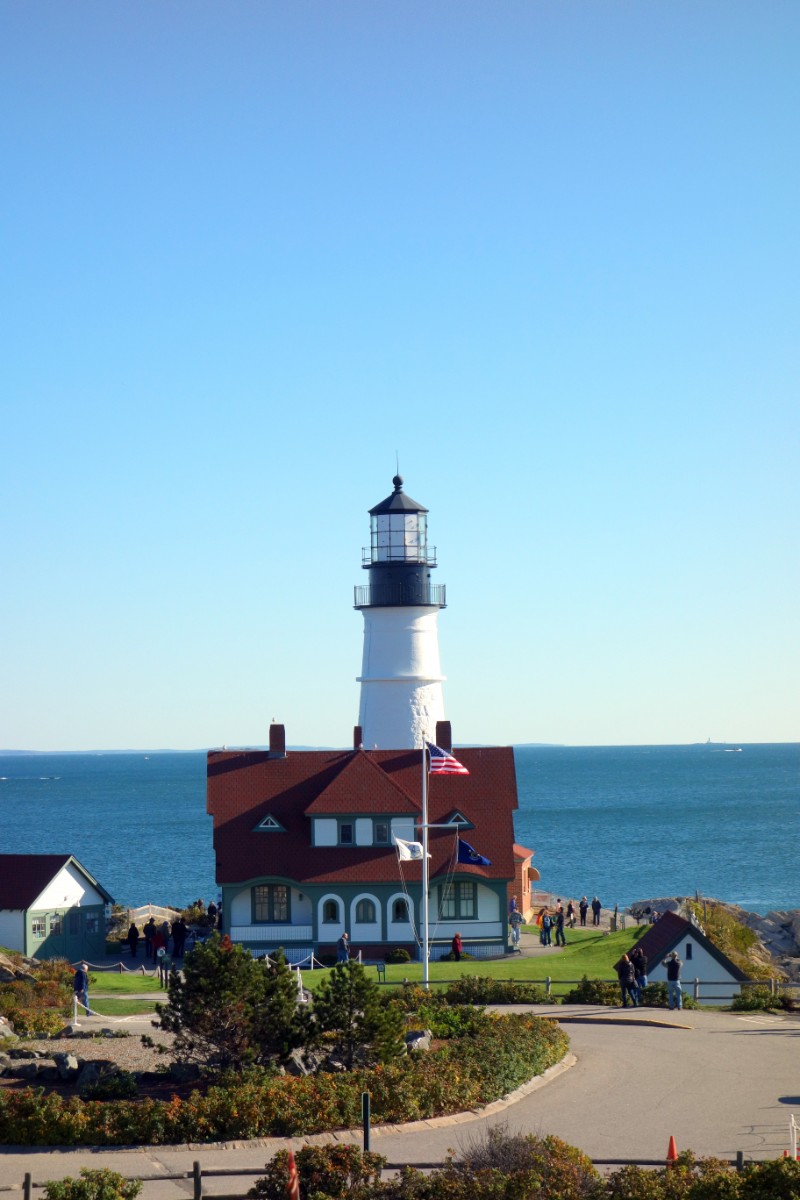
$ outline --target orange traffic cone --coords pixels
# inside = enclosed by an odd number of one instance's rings
[[[670,1134],[670,1136],[666,1160],[667,1165],[674,1165],[678,1158],[678,1152],[674,1136]]]

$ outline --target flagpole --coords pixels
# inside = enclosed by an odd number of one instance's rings
[[[428,788],[427,749],[423,738],[422,755],[422,908],[423,944],[423,962],[422,985],[425,990],[429,990],[429,902],[428,893],[429,883],[428,850]]]

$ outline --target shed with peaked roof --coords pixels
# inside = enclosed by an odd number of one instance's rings
[[[63,957],[73,961],[103,954],[105,947],[105,905],[113,902],[111,895],[71,854],[0,854],[0,945],[36,958]]]
[[[648,978],[650,983],[666,981],[667,973],[663,962],[674,950],[682,962],[681,982],[683,990],[695,992],[701,1004],[728,1004],[740,991],[741,982],[749,977],[709,939],[700,926],[672,912],[666,912],[647,931],[637,943],[648,958]]]

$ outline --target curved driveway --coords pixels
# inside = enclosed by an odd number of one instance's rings
[[[740,1149],[748,1160],[780,1156],[787,1145],[790,1113],[800,1114],[800,1017],[783,1015],[614,1010],[564,1006],[535,1009],[562,1019],[578,1061],[543,1086],[488,1114],[372,1130],[372,1148],[393,1163],[437,1163],[488,1124],[505,1123],[513,1130],[555,1134],[597,1159],[664,1159],[671,1134],[679,1148],[732,1159]],[[4,1147],[0,1153],[0,1187],[19,1186],[26,1170],[38,1181],[77,1173],[81,1166],[109,1166],[129,1176],[189,1172],[195,1159],[206,1169],[259,1168],[285,1142],[273,1139],[220,1146],[48,1151]],[[145,1184],[144,1200],[166,1200],[191,1194],[190,1181],[169,1182]],[[230,1177],[204,1180],[204,1194],[245,1193],[253,1176],[234,1182]]]

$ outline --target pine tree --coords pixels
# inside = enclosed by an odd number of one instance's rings
[[[173,970],[168,979],[168,1004],[155,1006],[158,1018],[154,1025],[175,1035],[172,1050],[177,1060],[198,1062],[212,1071],[240,1070],[258,1061],[260,1054],[254,1026],[254,1015],[265,1002],[267,974],[262,965],[240,946],[231,944],[229,939],[214,935],[186,955],[182,976]]]
[[[324,1039],[331,1047],[332,1056],[339,1058],[347,1069],[351,1069],[357,1059],[367,1061],[388,1061],[402,1052],[404,1023],[402,1014],[393,1006],[382,1004],[378,987],[368,978],[362,965],[353,959],[334,967],[328,979],[321,984],[316,993],[313,1013],[318,1041]]]

